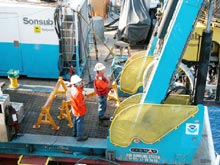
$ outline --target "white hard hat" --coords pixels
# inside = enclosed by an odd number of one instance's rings
[[[105,69],[105,66],[101,63],[97,63],[94,68],[94,71],[100,71]]]
[[[77,75],[73,75],[71,78],[71,82],[69,83],[73,84],[76,84],[82,81],[82,79]]]

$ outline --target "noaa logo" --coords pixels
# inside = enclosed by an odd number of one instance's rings
[[[186,134],[193,135],[198,135],[199,131],[199,124],[189,123],[187,123],[186,126]]]
[[[197,131],[197,127],[194,125],[189,125],[189,127],[187,128],[189,132],[193,133]]]

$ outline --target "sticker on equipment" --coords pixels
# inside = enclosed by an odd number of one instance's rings
[[[186,134],[191,135],[198,135],[199,133],[199,124],[189,123],[187,123],[186,126]]]
[[[14,122],[17,121],[17,115],[16,114],[12,114],[12,118]]]

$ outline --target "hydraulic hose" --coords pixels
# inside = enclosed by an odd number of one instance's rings
[[[204,30],[202,34],[202,38],[200,54],[198,71],[197,76],[197,80],[195,96],[194,103],[195,105],[199,104],[203,104],[204,100],[204,96],[205,92],[207,75],[209,62],[210,55],[211,51],[212,43],[212,37],[213,33],[210,29],[210,26],[212,18],[213,5],[214,1],[212,0],[210,2],[210,6],[208,16],[207,26],[206,30]]]

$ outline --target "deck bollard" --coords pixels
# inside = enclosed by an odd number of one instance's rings
[[[8,76],[9,80],[10,78],[10,83],[9,88],[18,88],[19,86],[18,82],[19,74],[19,70],[11,70],[13,69],[10,70],[7,72]]]

